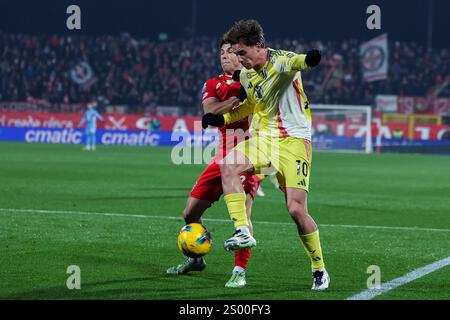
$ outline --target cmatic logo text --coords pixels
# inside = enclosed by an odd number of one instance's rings
[[[82,133],[78,131],[72,129],[56,130],[50,130],[34,129],[32,130],[28,130],[25,134],[25,141],[29,143],[61,143],[80,144],[82,140]]]
[[[133,133],[121,132],[107,132],[102,135],[101,143],[107,145],[114,145],[145,146],[154,146],[158,145],[159,139],[159,135],[155,134],[150,134],[146,132]]]

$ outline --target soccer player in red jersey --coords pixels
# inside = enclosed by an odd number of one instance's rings
[[[186,224],[193,223],[201,223],[201,218],[206,209],[219,199],[223,193],[220,168],[216,161],[221,160],[238,142],[236,136],[236,130],[240,130],[243,135],[249,128],[248,117],[238,122],[228,125],[219,128],[220,136],[220,144],[216,155],[197,180],[189,196],[183,215]],[[229,112],[241,103],[238,97],[241,87],[239,82],[232,79],[233,73],[243,67],[236,56],[232,51],[231,45],[222,41],[220,47],[220,59],[223,73],[217,77],[207,80],[202,90],[202,105],[205,113],[223,114]],[[245,272],[251,253],[250,248],[244,248],[234,252],[235,256],[235,265],[230,279],[224,287],[242,287],[246,285]],[[260,178],[254,174],[246,172],[241,174],[241,180],[246,196],[246,215],[252,233],[252,227],[250,219],[252,202],[261,182]],[[206,267],[205,260],[201,258],[189,258],[181,264],[167,269],[166,273],[172,275],[179,275],[194,271],[201,271]],[[227,130],[232,129],[233,135],[227,135]]]

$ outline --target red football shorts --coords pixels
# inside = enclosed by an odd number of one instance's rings
[[[212,203],[218,201],[223,193],[222,187],[221,174],[219,165],[213,160],[205,169],[196,182],[190,194],[191,197],[203,200],[208,200]],[[253,173],[249,173],[245,172],[240,175],[243,186],[245,193],[250,194],[254,198],[255,194],[261,183],[260,178]]]

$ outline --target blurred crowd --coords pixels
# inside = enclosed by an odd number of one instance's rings
[[[126,105],[138,112],[161,106],[178,106],[199,109],[201,91],[204,81],[220,73],[219,50],[219,39],[202,37],[167,41],[152,41],[135,38],[126,33],[115,36],[53,35],[35,35],[0,33],[0,102],[44,100],[51,105],[63,105],[84,104],[95,99],[101,99],[115,105]],[[359,46],[361,42],[356,40],[336,41],[312,41],[306,42],[301,39],[279,40],[268,42],[267,46],[302,53],[313,47],[323,50],[323,60],[320,67],[303,74],[303,82],[308,97],[315,103],[354,104],[373,104],[375,94],[390,94],[424,96],[450,79],[450,52],[449,48],[429,51],[416,43],[389,41],[389,75],[387,81],[363,82],[359,56]],[[449,85],[443,88],[439,95],[450,97]]]

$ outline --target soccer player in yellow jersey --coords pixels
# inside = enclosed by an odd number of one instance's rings
[[[256,246],[256,241],[249,232],[245,211],[245,196],[239,176],[241,172],[253,170],[257,173],[262,173],[269,168],[275,168],[280,187],[284,191],[287,209],[297,226],[300,241],[311,260],[313,280],[312,290],[323,290],[328,288],[330,280],[324,264],[317,225],[309,214],[307,207],[307,199],[312,158],[311,139],[311,112],[310,105],[303,89],[301,78],[301,71],[317,66],[321,57],[319,50],[313,50],[304,55],[265,47],[263,30],[256,20],[240,20],[227,33],[227,40],[245,68],[240,73],[240,82],[249,100],[240,107],[222,116],[208,114],[203,117],[203,125],[214,125],[231,123],[253,112],[253,116],[250,128],[251,139],[240,142],[220,163],[225,202],[236,230],[232,237],[225,241],[224,247],[228,250],[235,250]]]

